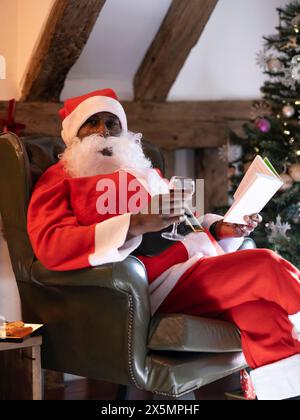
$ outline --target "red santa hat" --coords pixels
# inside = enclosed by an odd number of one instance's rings
[[[62,138],[67,145],[69,145],[74,137],[76,137],[81,126],[86,122],[88,118],[97,113],[102,112],[109,112],[115,115],[119,118],[121,124],[122,132],[127,133],[127,120],[125,112],[117,97],[116,93],[111,89],[105,89],[103,90],[97,90],[84,95],[68,99],[64,103],[64,107],[59,110],[59,114],[63,121],[62,124],[62,130],[61,134]]]

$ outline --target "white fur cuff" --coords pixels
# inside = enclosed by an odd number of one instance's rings
[[[252,371],[250,375],[258,398],[260,400],[283,400],[300,396],[300,355],[296,355],[291,357],[257,369]]]

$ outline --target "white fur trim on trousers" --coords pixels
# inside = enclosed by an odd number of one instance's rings
[[[283,400],[300,396],[300,355],[296,355],[263,367],[253,370],[250,374],[257,396],[259,400]]]

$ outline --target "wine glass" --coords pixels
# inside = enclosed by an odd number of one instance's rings
[[[175,198],[177,193],[183,200],[183,193],[185,196],[190,195],[191,198],[195,191],[195,182],[193,179],[176,176],[173,176],[170,181],[169,186],[169,190],[175,192]],[[185,240],[185,236],[178,234],[177,230],[180,223],[174,223],[173,228],[171,232],[164,232],[160,235],[165,239],[173,241],[180,241]]]

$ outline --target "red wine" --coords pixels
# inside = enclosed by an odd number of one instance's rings
[[[205,231],[203,227],[201,225],[199,221],[194,215],[191,210],[187,207],[184,208],[185,212],[186,220],[189,225],[195,233],[205,232],[203,231]]]

